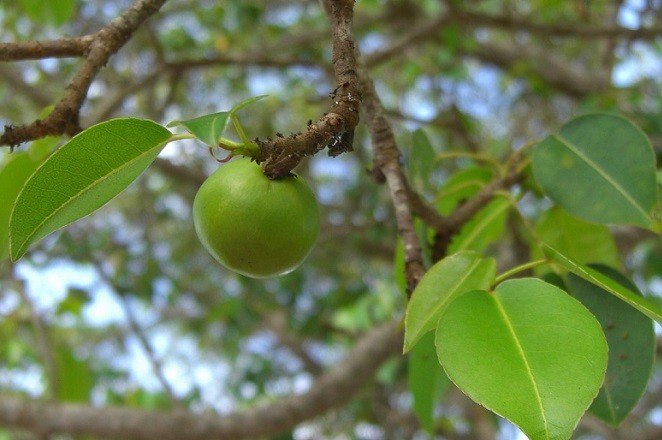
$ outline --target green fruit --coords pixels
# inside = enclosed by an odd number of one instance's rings
[[[271,180],[264,175],[260,166],[247,159],[238,159],[223,165],[208,178],[199,189],[193,204],[193,218],[196,232],[201,242],[214,258],[224,266],[238,273],[255,278],[265,278],[286,274],[297,268],[309,253],[319,233],[320,219],[318,207],[314,194],[302,178],[294,175],[277,180]]]

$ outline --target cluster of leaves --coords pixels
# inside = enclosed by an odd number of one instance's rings
[[[616,427],[624,420],[644,392],[652,371],[656,344],[653,320],[662,323],[662,310],[656,301],[642,297],[636,286],[613,267],[585,265],[587,261],[617,260],[613,245],[609,256],[603,250],[611,241],[598,224],[634,224],[660,232],[658,187],[655,158],[647,137],[627,120],[614,115],[594,114],[574,119],[533,147],[531,170],[542,192],[559,205],[549,212],[555,224],[530,228],[532,245],[543,257],[496,275],[496,260],[479,254],[485,246],[486,236],[493,239],[501,233],[496,224],[504,222],[499,205],[488,205],[467,231],[474,237],[483,235],[482,240],[457,238],[455,252],[430,268],[413,293],[405,319],[405,351],[416,350],[410,361],[412,383],[417,412],[426,426],[431,429],[434,397],[439,389],[426,383],[435,375],[434,368],[422,353],[435,353],[449,378],[471,398],[518,425],[532,439],[568,439],[587,407],[596,415]],[[507,279],[519,272],[544,265],[554,269],[538,278]],[[595,240],[597,246],[585,247],[573,241]],[[505,197],[503,207],[516,209]],[[437,375],[435,382],[444,383],[444,378]],[[434,339],[424,335],[434,330]]]

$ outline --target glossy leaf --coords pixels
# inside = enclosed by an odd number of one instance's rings
[[[436,334],[436,343],[439,360],[451,380],[473,400],[513,422],[532,440],[564,440],[570,437],[578,421],[598,392],[603,380],[607,362],[607,346],[600,325],[587,309],[561,289],[539,280],[526,278],[507,281],[499,285],[494,293],[478,290],[461,295],[449,305],[440,320]]]
[[[0,171],[0,212],[0,253],[0,262],[9,256],[9,224],[10,216],[15,200],[26,181],[32,174],[39,164],[39,162],[31,159],[30,154],[26,152],[14,153],[9,160]]]
[[[60,228],[93,212],[117,195],[139,176],[153,161],[171,137],[171,133],[160,125],[148,120],[126,118],[107,121],[88,128],[70,140],[41,164],[27,181],[18,196],[10,217],[10,255],[14,261],[21,257],[31,244]]]
[[[579,117],[562,126],[558,132],[549,136],[534,148],[532,167],[536,179],[549,197],[573,214],[588,221],[600,223],[625,223],[648,227],[652,224],[650,213],[657,200],[657,190],[655,178],[655,157],[649,141],[643,132],[631,122],[619,116],[604,114],[592,114]]]
[[[229,111],[220,112],[207,115],[188,120],[176,121],[171,122],[166,126],[172,127],[181,125],[200,140],[210,146],[217,146],[227,128],[228,123],[232,114],[257,101],[266,97],[268,95],[259,95],[261,96],[252,97],[237,104]]]
[[[594,415],[615,426],[619,425],[631,411],[645,391],[652,371],[655,356],[656,340],[653,321],[643,314],[599,287],[571,273],[568,277],[568,287],[573,296],[581,301],[593,314],[601,324],[609,347],[608,365],[604,383],[590,409]],[[624,276],[615,270],[603,265],[596,265],[591,267],[634,292],[640,294],[634,284]]]
[[[581,264],[564,255],[552,247],[545,245],[542,250],[548,258],[570,272],[616,296],[641,312],[660,323],[662,323],[662,310],[658,304],[646,298],[639,295],[635,292],[596,270],[586,265]]]
[[[581,263],[602,263],[615,267],[620,267],[621,265],[615,242],[607,226],[586,222],[571,215],[566,211],[557,206],[544,213],[535,226],[536,233],[539,239],[573,259]],[[542,258],[542,253],[538,246],[532,246],[532,259]]]
[[[496,273],[496,261],[491,258],[482,258],[478,253],[471,251],[463,251],[447,257],[432,266],[423,277],[415,289],[407,306],[405,321],[405,333],[404,352],[408,352],[424,334],[436,328],[439,319],[445,308],[455,297],[466,292],[477,289],[487,289],[493,283]]]
[[[435,426],[434,407],[450,384],[450,381],[438,362],[434,342],[434,333],[430,332],[424,335],[417,344],[413,347],[408,356],[408,388],[412,395],[413,401],[413,409],[421,424],[428,432],[433,433]]]
[[[462,250],[472,250],[480,252],[484,251],[490,243],[502,236],[505,228],[505,224],[510,203],[508,199],[504,197],[496,197],[483,208],[469,221],[463,226],[459,234],[454,237],[449,247],[448,252],[453,253]]]

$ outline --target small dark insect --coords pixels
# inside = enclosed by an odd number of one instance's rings
[[[276,136],[280,138],[284,138],[284,135],[282,133],[278,132],[276,132]]]

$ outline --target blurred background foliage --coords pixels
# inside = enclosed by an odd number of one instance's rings
[[[194,235],[190,209],[197,187],[217,165],[204,145],[191,140],[170,144],[155,164],[123,194],[96,213],[48,237],[18,263],[0,262],[0,388],[3,393],[72,401],[154,408],[188,407],[197,411],[238,409],[303,390],[324,370],[332,366],[363,332],[404,312],[401,267],[396,260],[397,234],[388,192],[370,178],[371,156],[366,128],[358,127],[353,152],[334,159],[318,154],[297,169],[314,187],[322,208],[323,228],[318,244],[301,269],[281,278],[257,282],[234,274],[215,264]],[[443,200],[460,172],[477,185],[490,179],[496,165],[512,150],[537,141],[572,116],[589,111],[621,112],[636,121],[651,138],[660,164],[662,160],[662,34],[649,38],[585,37],[581,29],[662,27],[662,3],[655,0],[476,0],[468,1],[358,0],[354,21],[357,40],[392,122],[413,185],[444,212],[467,195]],[[327,108],[332,90],[327,16],[316,1],[268,0],[170,0],[99,73],[83,109],[83,126],[118,116],[146,117],[161,123],[226,110],[247,97],[268,93],[269,98],[239,114],[251,138],[300,131]],[[297,428],[290,438],[410,438],[421,434],[406,387],[405,358],[388,362],[352,404]],[[96,32],[132,3],[127,0],[21,0],[0,3],[0,40],[4,42],[52,39]],[[0,64],[0,122],[9,125],[32,121],[60,99],[80,60],[65,58]],[[647,294],[662,296],[662,246],[659,239],[639,230],[620,227],[607,231],[618,247],[618,262]],[[484,428],[499,438],[515,438],[515,430],[450,389],[437,405],[438,429],[450,438],[483,438]],[[662,388],[659,367],[646,398],[618,434],[593,419],[583,420],[577,438],[625,438],[662,423]],[[528,258],[527,231],[505,214],[501,225],[482,244],[505,268]],[[530,196],[519,206],[531,222],[546,221],[547,200]],[[49,138],[20,147],[36,154],[63,141]],[[480,22],[484,16],[506,17],[503,23]],[[565,37],[545,30],[557,26],[569,29]],[[0,438],[14,438],[18,433],[0,429]],[[467,15],[449,13],[451,5]],[[10,160],[5,148],[0,159]]]

